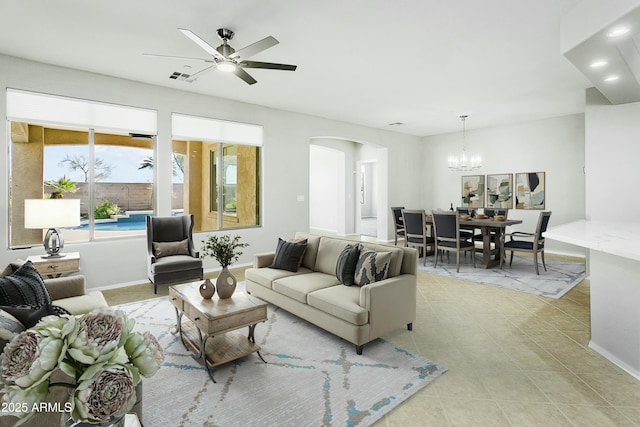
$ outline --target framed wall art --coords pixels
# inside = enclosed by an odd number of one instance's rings
[[[493,174],[487,175],[486,182],[486,191],[487,195],[486,208],[513,208],[513,174]]]
[[[472,175],[470,176],[462,176],[462,189],[461,206],[463,207],[478,208],[484,207],[485,191],[484,175]]]
[[[516,209],[535,210],[545,210],[545,172],[534,172],[530,173],[515,173],[516,180],[515,189]]]

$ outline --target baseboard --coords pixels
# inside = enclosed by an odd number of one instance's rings
[[[589,348],[590,348],[617,366],[625,371],[638,380],[640,380],[640,371],[628,365],[627,363],[623,362],[606,350],[597,344],[590,340],[589,344]]]
[[[145,281],[138,280],[129,282],[124,282],[115,284],[92,288],[87,288],[87,291],[102,291],[116,289],[124,287],[139,285],[148,284],[153,287],[153,285],[148,279]],[[232,268],[239,268],[250,267],[253,265],[252,262],[234,264]],[[204,274],[213,273],[221,270],[221,266],[216,268],[204,270]]]

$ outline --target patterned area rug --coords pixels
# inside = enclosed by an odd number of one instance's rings
[[[554,259],[546,261],[547,273],[539,263],[540,275],[536,275],[532,257],[514,256],[513,262],[510,267],[507,261],[502,269],[495,267],[491,269],[473,268],[470,256],[461,258],[460,273],[456,273],[455,258],[452,253],[451,263],[446,263],[446,254],[442,264],[439,259],[437,268],[433,269],[433,257],[428,257],[427,266],[423,266],[423,260],[419,259],[419,270],[428,273],[451,277],[472,282],[508,289],[556,299],[560,298],[585,278],[585,263]],[[475,261],[479,267],[478,260]]]
[[[169,425],[176,426],[365,426],[373,423],[445,372],[446,368],[423,357],[397,347],[383,340],[377,340],[364,346],[363,354],[358,356],[353,345],[272,305],[268,306],[268,321],[255,327],[256,343],[262,347],[261,354],[268,363],[263,363],[256,353],[216,368],[213,373],[217,383],[213,383],[203,368],[184,347],[179,338],[170,333],[176,322],[175,310],[166,297],[118,306],[136,321],[136,330],[153,332],[165,350],[166,361],[156,375],[144,380],[143,423],[149,426]]]

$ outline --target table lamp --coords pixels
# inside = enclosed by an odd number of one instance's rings
[[[64,240],[62,235],[58,228],[63,227],[70,227],[80,225],[80,199],[25,199],[24,221],[26,229],[48,229],[44,238],[43,244],[47,254],[42,256],[43,258],[58,257],[63,257],[66,255],[60,252],[64,246]]]

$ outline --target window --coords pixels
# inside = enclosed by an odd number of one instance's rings
[[[183,187],[179,192],[174,186],[174,193],[183,195],[182,205],[185,213],[195,214],[194,231],[205,231],[232,228],[256,226],[260,225],[260,146],[262,142],[262,128],[258,126],[174,114],[172,119],[174,138],[172,145],[174,158],[182,155],[184,172]]]
[[[153,214],[153,172],[144,166],[146,160],[152,158],[154,138],[148,132],[156,132],[143,125],[128,129],[112,129],[131,125],[130,119],[139,115],[142,122],[150,122],[149,116],[155,117],[155,112],[92,102],[12,90],[7,90],[10,152],[9,160],[10,186],[9,222],[10,248],[42,244],[42,230],[24,229],[24,199],[57,197],[81,199],[81,226],[63,230],[66,243],[118,236],[145,234],[145,216]],[[111,129],[100,129],[97,124],[108,125]]]

